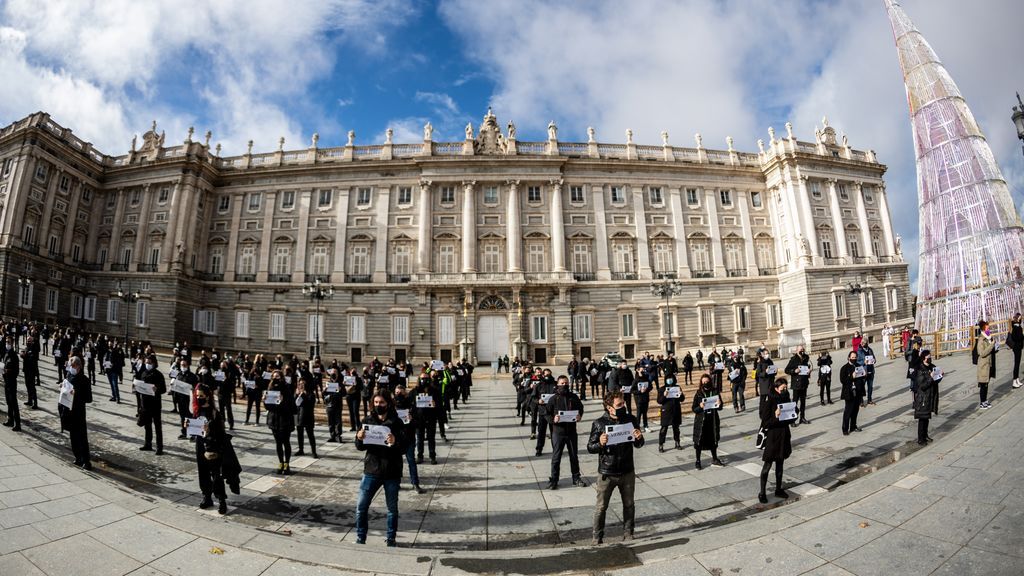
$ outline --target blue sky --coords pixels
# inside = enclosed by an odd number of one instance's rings
[[[660,131],[669,130],[671,143],[690,147],[699,131],[707,148],[725,148],[725,136],[733,136],[738,149],[752,151],[771,125],[781,134],[790,120],[799,139],[811,140],[824,114],[855,148],[873,148],[890,170],[886,176],[895,225],[909,257],[917,252],[915,169],[906,102],[895,49],[882,0],[734,0],[616,1],[336,0],[278,2],[273,0],[221,0],[180,9],[178,2],[123,0],[4,0],[0,2],[0,66],[7,79],[0,88],[0,125],[42,109],[108,154],[123,154],[155,118],[171,144],[183,140],[190,125],[199,136],[209,129],[228,155],[241,153],[251,138],[257,151],[273,151],[283,135],[286,149],[305,148],[316,131],[322,147],[343,145],[346,131],[355,129],[357,144],[379,143],[390,126],[397,142],[419,141],[427,119],[435,126],[435,140],[460,140],[467,121],[477,125],[490,104],[502,125],[514,119],[521,140],[541,140],[549,120],[558,122],[560,140],[585,139],[587,126],[595,126],[598,141],[623,143],[625,129],[633,129],[637,143],[660,143]],[[904,0],[903,5],[946,64],[989,138],[1019,207],[1024,195],[1024,159],[1010,119],[1015,91],[1024,87],[1024,48],[1024,35],[1018,34],[1024,3],[1014,0]]]

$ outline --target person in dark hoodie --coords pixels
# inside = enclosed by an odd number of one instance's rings
[[[386,543],[388,547],[395,547],[399,513],[398,502],[405,450],[402,442],[404,435],[402,422],[398,417],[390,398],[386,393],[378,392],[371,399],[373,409],[364,422],[364,427],[357,432],[355,443],[357,449],[366,452],[364,460],[364,472],[360,486],[355,519],[356,526],[357,544],[365,544],[368,527],[368,511],[370,503],[378,491],[383,487],[385,491],[385,499],[388,511],[387,516]],[[384,445],[364,443],[367,433],[366,425],[386,426],[389,431],[384,440]]]

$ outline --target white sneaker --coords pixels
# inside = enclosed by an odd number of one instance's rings
[[[979,409],[984,410],[986,410],[990,408],[990,405],[986,403],[983,403],[979,404]]]
[[[1012,388],[1016,389],[1021,388],[1024,384],[1019,379],[1015,379],[1012,385]]]

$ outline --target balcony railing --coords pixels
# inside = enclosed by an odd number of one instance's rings
[[[612,272],[611,276],[613,280],[637,280],[637,273],[633,272]]]
[[[81,262],[76,265],[80,268],[85,271],[97,271],[102,270],[102,264],[99,263]]]
[[[823,263],[826,265],[838,265],[842,264],[842,259],[834,257],[823,257]]]
[[[34,253],[38,253],[38,245],[35,243],[30,241],[22,240],[21,247],[25,250]]]
[[[324,274],[315,274],[305,273],[305,283],[313,283],[317,281],[324,283],[329,283],[329,276]]]
[[[411,280],[411,275],[407,274],[388,274],[387,279],[388,283],[407,283]]]
[[[128,270],[128,263],[112,263],[111,266],[111,271],[120,272],[124,272]]]
[[[865,257],[864,257],[855,256],[851,258],[853,264],[865,264],[869,263],[869,258]]]
[[[235,281],[240,282],[256,282],[256,274],[235,274]]]
[[[345,275],[345,283],[370,283],[372,278],[371,275]]]
[[[779,268],[758,268],[758,272],[759,276],[772,276],[777,274]]]
[[[59,251],[53,250],[48,250],[48,257],[55,260],[63,260],[63,253]]]
[[[677,279],[678,274],[674,272],[655,272],[655,279]]]
[[[695,270],[691,272],[693,278],[713,278],[713,271],[709,270]]]
[[[200,271],[195,271],[195,277],[200,280],[207,281],[223,281],[224,277],[223,273],[204,272]]]
[[[271,274],[267,276],[269,282],[282,283],[286,283],[291,281],[291,274]]]
[[[726,272],[727,277],[747,277],[747,269],[727,269]]]
[[[592,273],[575,273],[573,276],[576,281],[596,281],[596,275]]]
[[[140,272],[149,273],[156,272],[158,265],[156,264],[139,264],[136,271]]]

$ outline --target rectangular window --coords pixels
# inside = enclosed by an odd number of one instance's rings
[[[570,186],[570,202],[575,203],[585,203],[584,191],[583,186]]]
[[[660,242],[653,245],[654,261],[654,271],[662,273],[670,272],[673,270],[672,253],[672,249],[671,244],[664,242]]]
[[[635,330],[634,315],[631,313],[621,314],[621,338],[631,338],[635,337]]]
[[[392,344],[405,345],[409,344],[409,316],[392,316]]]
[[[502,272],[501,251],[501,246],[494,243],[483,244],[482,271],[486,273],[495,273]]]
[[[231,197],[227,195],[223,195],[218,198],[218,212],[225,213],[229,210]]]
[[[160,261],[160,257],[161,251],[160,247],[152,247],[150,253],[149,264],[154,267],[158,265]]]
[[[261,204],[262,194],[258,192],[253,192],[248,194],[248,211],[259,211]]]
[[[396,275],[407,275],[411,274],[412,252],[412,247],[408,242],[395,244],[393,254],[392,273]]]
[[[873,290],[866,290],[863,294],[863,313],[865,316],[874,315],[874,305]]]
[[[307,341],[312,342],[323,341],[325,337],[324,328],[324,314],[309,314],[307,317]]]
[[[821,241],[822,249],[822,254],[824,258],[833,258],[833,254],[832,245],[831,239],[826,237],[822,237]]]
[[[119,309],[121,301],[114,299],[108,300],[107,315],[107,322],[111,324],[118,324],[120,315]]]
[[[281,210],[290,210],[294,208],[295,202],[295,192],[290,190],[288,191],[283,191],[281,194]]]
[[[541,202],[542,198],[541,193],[541,188],[538,186],[528,186],[528,191],[527,198],[528,202],[535,203]]]
[[[699,198],[697,189],[693,188],[687,188],[686,191],[686,201],[689,206],[695,206],[699,204]]]
[[[398,205],[408,205],[412,203],[412,187],[399,187],[398,192]]]
[[[455,264],[455,246],[451,244],[444,244],[439,247],[438,262],[438,272],[444,274],[451,274],[455,272],[456,265]]]
[[[313,275],[323,276],[328,274],[328,246],[320,244],[313,247],[311,261],[311,271]]]
[[[763,201],[761,192],[757,191],[752,191],[750,195],[751,203],[754,208],[761,208],[763,205]]]
[[[547,270],[546,263],[546,259],[545,246],[542,244],[528,244],[528,272],[535,273],[545,272]]]
[[[329,189],[320,189],[318,195],[318,208],[325,208],[329,207],[332,203],[333,199],[333,190]]]
[[[239,258],[238,273],[244,275],[251,275],[255,274],[256,260],[256,246],[252,244],[247,244],[242,247]]]
[[[613,264],[615,272],[624,273],[632,273],[634,270],[632,245],[620,242],[613,245]]]
[[[81,258],[81,245],[77,244],[73,244],[72,249],[72,262],[76,263],[80,262]]]
[[[130,205],[134,207],[134,206],[138,206],[141,202],[141,189],[135,189],[131,191],[130,200]]]
[[[274,340],[285,340],[285,313],[281,312],[272,312],[270,315],[270,330],[269,339]]]
[[[846,184],[839,183],[835,185],[840,199],[844,201],[848,201],[849,197],[848,190]]]
[[[121,265],[127,266],[131,261],[133,250],[129,247],[124,247],[122,250]]]
[[[810,190],[811,196],[815,199],[821,199],[822,195],[820,182],[815,181],[811,181],[808,185]]]
[[[834,292],[833,296],[834,318],[839,319],[846,318],[845,298],[845,294],[841,292]]]
[[[170,189],[167,187],[162,187],[158,194],[158,203],[163,204],[167,202],[169,198]]]
[[[24,228],[23,239],[26,243],[30,244],[34,244],[35,239],[34,234],[34,227],[28,223]]]
[[[136,326],[141,327],[146,327],[148,324],[148,310],[149,302],[145,301],[137,301],[136,304],[137,309],[136,312]]]
[[[850,256],[856,258],[860,257],[859,250],[859,242],[855,234],[849,234],[847,238],[849,249]]]
[[[72,299],[71,317],[76,319],[82,317],[83,309],[83,297],[78,294],[73,294]]]
[[[442,204],[453,204],[455,201],[455,191],[454,187],[450,186],[442,186],[440,192],[441,196],[440,200]]]
[[[547,342],[547,316],[531,316],[531,340],[535,343],[542,343]]]
[[[357,205],[362,206],[368,206],[371,202],[371,188],[367,187],[363,187],[358,189],[357,194]]]
[[[888,305],[888,309],[890,312],[894,312],[898,310],[899,306],[898,289],[896,288],[891,288],[889,292]]]
[[[574,339],[577,341],[592,341],[592,326],[593,316],[589,314],[578,314],[573,317],[573,329]]]
[[[291,273],[291,261],[290,263],[291,250],[291,246],[278,246],[275,248],[274,267],[274,274],[279,275],[285,275]]]
[[[58,294],[57,290],[48,287],[46,295],[46,312],[54,315],[57,311],[58,301]]]
[[[90,321],[94,321],[95,319],[96,302],[97,300],[95,296],[87,296],[84,301],[84,306],[83,315],[84,319]]]
[[[235,318],[235,338],[249,338],[249,327],[250,311],[236,311]]]
[[[438,343],[441,345],[453,345],[455,342],[455,317],[452,315],[437,316]]]
[[[484,188],[484,198],[483,200],[485,204],[495,204],[499,202],[498,188],[495,186],[488,186]]]
[[[576,274],[588,274],[592,273],[590,250],[589,243],[578,242],[572,246],[573,254],[573,272]]]
[[[706,335],[715,334],[715,319],[714,310],[711,308],[700,308],[700,334]]]
[[[663,204],[663,195],[661,187],[650,187],[649,190],[649,197],[651,205],[659,205]]]
[[[612,186],[610,189],[611,199],[612,204],[620,204],[625,202],[624,189],[620,186]]]
[[[6,176],[9,175],[12,169],[13,163],[13,158],[6,158],[3,162],[2,176]]]
[[[352,343],[365,343],[365,315],[349,315],[349,341]]]
[[[723,207],[728,207],[732,206],[732,201],[731,190],[720,190],[720,200]]]
[[[44,182],[46,181],[48,171],[48,167],[45,163],[41,163],[37,165],[35,173],[35,178],[37,181]]]
[[[369,249],[367,245],[363,244],[359,244],[352,247],[350,268],[352,275],[365,275],[369,274]]]
[[[212,274],[221,274],[223,267],[223,249],[219,247],[210,248],[209,257],[209,272]]]
[[[737,331],[748,331],[750,328],[750,310],[748,305],[740,305],[736,307],[736,323]]]
[[[781,304],[777,302],[771,302],[766,304],[767,310],[767,314],[768,328],[778,328],[782,326],[781,308]]]
[[[62,175],[59,183],[59,187],[61,191],[66,192],[70,189],[70,179],[67,175]]]

